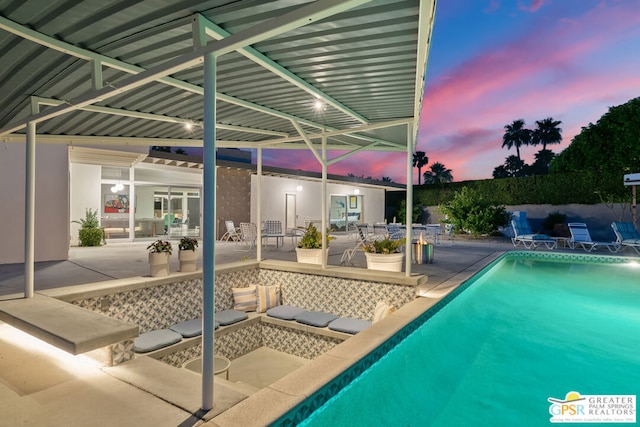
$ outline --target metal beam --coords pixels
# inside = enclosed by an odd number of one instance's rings
[[[252,47],[244,47],[238,50],[240,54],[297,87],[305,91],[311,95],[322,100],[326,104],[342,112],[363,123],[368,123],[368,120],[364,117],[304,80]],[[204,23],[206,34],[217,40],[220,40],[231,36],[231,34],[225,30],[201,15],[198,15],[198,19]]]
[[[203,123],[198,121],[193,121],[178,117],[169,116],[115,108],[90,105],[79,109],[79,110],[126,117],[179,124],[183,125],[188,123],[203,128]],[[288,133],[254,128],[250,128],[242,126],[221,124],[217,122],[216,129],[220,129],[259,134],[282,137],[288,137]],[[33,96],[36,102],[41,105],[55,106],[68,104],[68,102],[49,98],[45,98]]]
[[[172,59],[156,67],[143,71],[136,75],[122,80],[119,87],[107,87],[93,91],[72,101],[72,105],[54,107],[44,112],[36,114],[0,130],[0,136],[23,128],[26,121],[37,123],[44,121],[126,92],[137,87],[159,80],[169,75],[203,63],[203,55],[211,53],[219,56],[272,37],[366,3],[371,0],[320,0],[301,7],[283,15],[264,22],[226,38],[195,49],[191,52]],[[6,26],[9,21],[5,19],[1,22]]]

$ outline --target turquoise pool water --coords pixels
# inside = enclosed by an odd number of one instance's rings
[[[297,424],[307,426],[534,426],[549,425],[549,397],[563,398],[570,390],[585,394],[640,394],[640,266],[617,257],[580,257],[598,262],[575,262],[557,261],[545,253],[545,257],[507,255],[465,284],[451,301],[426,313],[412,325],[413,333],[395,339],[397,343],[347,384],[338,387],[339,379],[330,386],[340,391],[305,419],[290,417]],[[314,405],[308,402],[303,411]]]

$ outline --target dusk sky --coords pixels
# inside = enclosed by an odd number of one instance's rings
[[[515,151],[501,148],[505,125],[521,118],[525,120],[527,128],[535,129],[535,121],[550,117],[562,121],[563,143],[546,147],[557,153],[566,147],[582,127],[595,122],[612,106],[620,105],[640,95],[640,2],[636,0],[440,0],[438,4],[427,70],[425,96],[416,150],[425,151],[431,162],[441,162],[451,170],[455,181],[491,178],[493,170]],[[402,153],[360,153],[329,168],[329,173],[362,175],[377,178],[388,176],[395,182],[406,183],[406,155]],[[282,152],[264,151],[264,164],[319,172],[319,164],[310,154],[301,152],[282,160]],[[523,160],[530,164],[540,147],[526,147],[520,150]],[[414,183],[417,183],[417,169],[414,169]]]

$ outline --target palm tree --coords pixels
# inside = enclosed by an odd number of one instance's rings
[[[424,173],[424,178],[425,184],[436,184],[445,183],[453,181],[453,177],[450,169],[447,169],[445,165],[441,163],[437,162],[431,165],[430,170]]]
[[[421,185],[421,178],[422,174],[421,169],[428,164],[429,160],[425,152],[421,151],[416,151],[413,155],[413,167],[417,167],[418,169],[418,177],[419,183],[417,184]]]
[[[503,142],[502,147],[506,147],[510,149],[515,146],[517,153],[517,158],[521,159],[519,150],[521,146],[530,144],[531,140],[531,130],[524,128],[525,122],[523,119],[519,119],[510,124],[504,126],[505,132],[503,136]]]
[[[534,145],[542,144],[542,150],[546,151],[547,144],[559,144],[562,140],[562,129],[558,127],[562,122],[560,121],[555,121],[553,118],[549,117],[540,121],[536,121],[537,128],[532,133],[532,138],[531,143]]]

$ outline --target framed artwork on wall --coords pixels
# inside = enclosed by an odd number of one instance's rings
[[[129,196],[125,194],[104,194],[104,213],[129,213]]]

